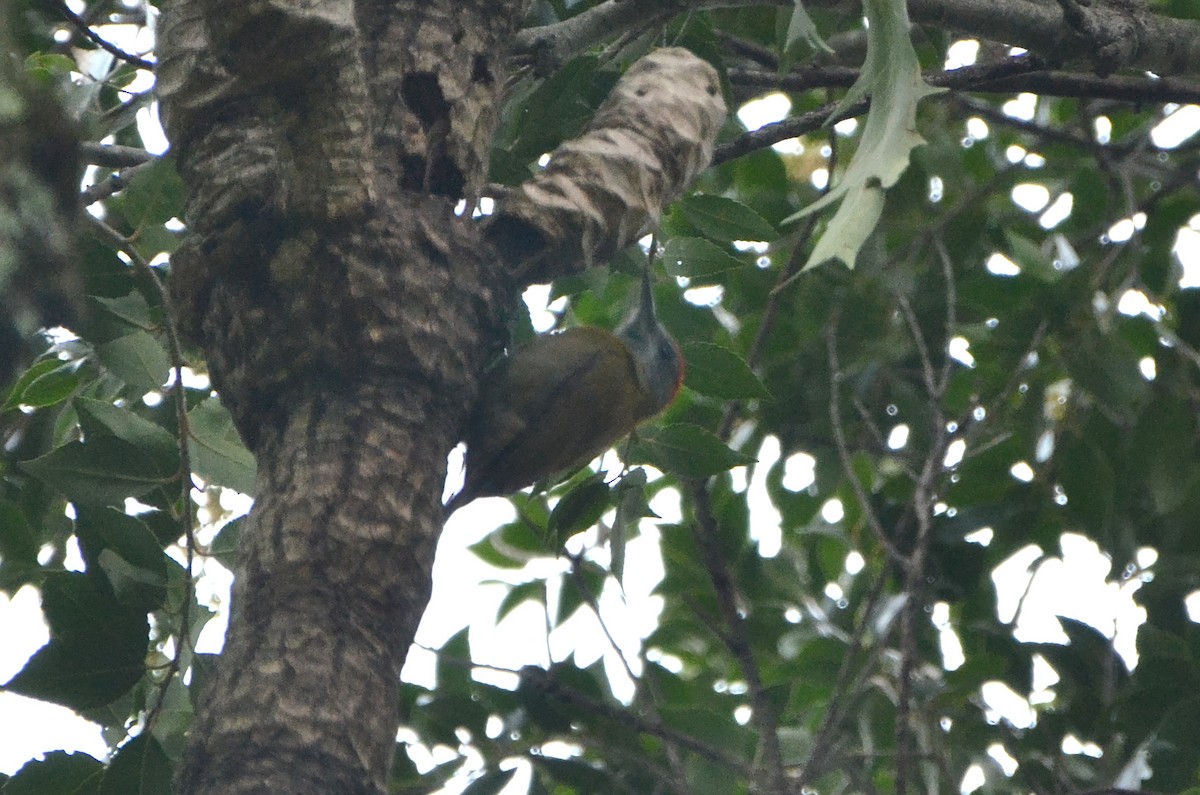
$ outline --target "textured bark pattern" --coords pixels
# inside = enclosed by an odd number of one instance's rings
[[[426,0],[362,0],[357,11],[366,44],[365,59],[373,75],[373,102],[379,113],[374,140],[381,153],[380,163],[401,186],[440,195],[476,197],[484,183],[495,126],[494,116],[478,112],[484,107],[494,112],[503,96],[505,65],[496,45],[495,32],[501,26],[512,31],[524,15],[525,1],[462,0],[458,2],[430,2]],[[479,28],[479,20],[488,20],[488,27]]]
[[[159,88],[173,151],[188,189],[189,235],[172,258],[172,287],[184,328],[203,343],[214,384],[259,463],[259,494],[242,539],[230,626],[216,675],[205,692],[178,780],[182,793],[383,793],[394,747],[399,672],[428,598],[446,452],[457,439],[474,397],[484,357],[496,346],[499,316],[512,300],[510,277],[473,221],[455,216],[454,203],[482,186],[501,97],[503,56],[528,0],[376,0],[284,3],[277,0],[166,0],[160,37]],[[548,231],[558,261],[584,237],[585,263],[620,248],[707,163],[724,110],[711,67],[673,49],[643,60],[606,104],[590,136],[565,151],[519,212],[522,221]],[[586,198],[567,213],[546,197],[557,190]]]
[[[430,434],[423,425],[430,394],[413,395],[385,385],[351,387],[334,399],[323,393],[298,398],[282,432],[266,434],[260,446],[260,481],[253,526],[241,550],[247,561],[236,578],[229,638],[212,699],[193,727],[193,736],[209,739],[193,748],[182,776],[185,792],[373,793],[383,791],[394,747],[398,672],[429,591],[428,573],[435,537],[427,522],[440,514],[441,468],[395,466],[398,451],[410,461],[443,459],[447,434]]]
[[[675,199],[710,162],[717,132],[727,116],[716,70],[685,49],[669,48],[654,51],[634,64],[613,89],[582,136],[558,147],[546,169],[525,183],[498,207],[488,234],[507,258],[519,265],[530,282],[552,274],[575,271],[604,261],[657,225],[661,209]]]
[[[165,5],[161,31],[159,85],[173,150],[188,188],[189,237],[172,258],[172,285],[185,327],[203,342],[213,381],[259,464],[257,501],[243,537],[231,621],[218,671],[206,692],[179,777],[182,793],[375,793],[383,791],[395,744],[397,677],[428,597],[446,453],[457,439],[508,296],[507,280],[472,222],[454,216],[460,185],[480,183],[498,111],[498,63],[526,2],[411,4],[400,19],[397,4],[299,3],[174,0]],[[403,70],[440,62],[435,83]],[[401,163],[421,161],[419,185],[404,181]],[[461,184],[430,181],[457,172]]]

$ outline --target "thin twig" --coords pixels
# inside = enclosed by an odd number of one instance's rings
[[[799,783],[803,785],[820,777],[824,772],[824,766],[835,748],[834,738],[851,707],[848,687],[850,683],[853,659],[862,648],[867,629],[874,618],[875,608],[883,592],[887,577],[882,573],[876,580],[867,597],[838,671],[821,725],[815,734],[812,743],[813,752],[806,763]],[[887,636],[888,632],[882,632],[876,643],[881,643]]]
[[[897,750],[895,788],[896,795],[906,795],[911,771],[913,736],[911,725],[912,684],[914,661],[918,655],[916,645],[915,630],[916,612],[918,601],[910,592],[908,602],[902,607],[900,620],[901,632],[900,644],[901,658],[901,665],[898,677],[898,689],[895,724],[897,735]]]
[[[754,656],[742,615],[738,608],[734,583],[718,541],[718,529],[706,483],[697,481],[692,483],[691,493],[695,519],[693,531],[717,598],[717,603],[727,630],[727,646],[737,661],[746,680],[752,715],[759,731],[759,758],[767,779],[765,790],[775,795],[784,795],[788,788],[779,740],[778,719],[773,705],[767,696],[758,664]]]
[[[101,144],[93,142],[81,142],[80,147],[80,157],[84,163],[109,168],[121,168],[142,165],[158,158],[145,149],[137,147],[109,144]]]
[[[935,240],[935,250],[938,254],[941,264],[946,293],[946,309],[944,325],[944,338],[947,346],[954,337],[957,326],[957,284],[953,268],[953,263],[943,239],[939,236]],[[939,407],[949,385],[953,369],[953,361],[949,355],[948,348],[943,353],[942,367],[935,394]]]
[[[897,301],[906,323],[913,338],[920,362],[923,380],[927,390],[932,396],[936,389],[937,381],[930,352],[925,338],[910,302],[906,296],[898,295]]]
[[[610,646],[619,658],[627,676],[634,683],[642,682],[649,683],[650,680],[638,677],[633,670],[623,651],[616,641],[601,612],[597,596],[578,567],[583,560],[582,555],[567,555],[571,565],[570,572],[572,581],[579,590],[588,606],[593,612]],[[668,744],[665,750],[674,775],[674,780],[682,781],[686,779],[682,760],[679,756],[674,745]],[[651,692],[651,698],[642,702],[653,721],[661,722],[661,717],[658,712],[655,694]],[[652,244],[651,251],[655,250]]]
[[[568,554],[567,557],[570,563],[570,573],[572,581],[595,616],[610,646],[617,655],[626,674],[632,682],[636,682],[640,679],[634,672],[623,651],[617,643],[601,613],[598,600],[579,568],[579,564],[583,561],[582,555],[576,554]]]
[[[1170,78],[1129,78],[1117,76],[1101,79],[1087,75],[1045,71],[1040,60],[1026,55],[994,63],[974,65],[953,70],[931,71],[925,75],[925,81],[932,86],[950,89],[950,93],[930,97],[936,101],[939,96],[954,98],[954,92],[1011,93],[1024,91],[1049,96],[1108,98],[1126,102],[1200,102],[1200,85]],[[779,142],[811,133],[829,123],[833,112],[839,109],[839,119],[862,115],[869,107],[869,100],[865,99],[844,108],[833,103],[782,121],[763,126],[718,146],[713,159],[713,164],[719,164],[765,148]],[[728,70],[732,84],[789,91],[803,91],[821,87],[848,88],[858,77],[858,70],[845,67],[820,67],[782,76],[763,70]]]
[[[43,0],[44,4],[53,9],[62,16],[83,35],[102,49],[116,57],[142,69],[153,71],[155,63],[127,52],[108,41],[91,29],[87,21],[69,9],[65,3],[52,0]]]
[[[96,202],[108,198],[125,189],[133,178],[140,172],[150,166],[152,162],[146,162],[139,165],[120,169],[104,180],[88,186],[81,192],[80,197],[81,204],[86,207]]]
[[[1160,320],[1154,320],[1155,332],[1173,347],[1178,350],[1181,356],[1200,369],[1200,352],[1184,340],[1172,329],[1168,327]]]
[[[909,558],[909,567],[905,573],[905,590],[909,600],[904,606],[901,619],[901,663],[896,722],[898,741],[896,792],[901,795],[907,792],[915,753],[913,746],[915,739],[912,726],[913,684],[915,668],[920,656],[917,642],[918,622],[922,618],[926,583],[925,563],[932,536],[933,512],[938,482],[943,472],[949,433],[942,403],[954,367],[946,349],[955,332],[957,324],[956,302],[957,294],[952,262],[940,236],[934,239],[945,285],[944,341],[941,366],[935,371],[929,348],[909,302],[902,296],[899,302],[920,356],[931,411],[931,443],[915,486],[911,506],[917,525],[917,534]]]
[[[623,709],[618,709],[553,680],[549,674],[538,669],[514,671],[522,680],[564,703],[580,707],[582,711],[626,726],[636,731],[651,735],[690,751],[710,761],[734,771],[743,776],[748,776],[751,772],[744,762],[722,749],[712,746],[656,720],[648,719]]]
[[[1192,103],[1200,100],[1200,84],[1176,78],[1120,76],[1100,78],[1093,75],[1047,69],[1043,61],[1027,54],[993,62],[976,64],[949,70],[928,70],[922,78],[932,86],[957,91],[1006,94],[1022,92],[1061,97],[1107,99],[1124,102],[1165,102]],[[775,71],[747,69],[728,69],[730,84],[754,88],[768,88],[796,92],[822,88],[847,88],[858,79],[861,70],[844,66],[807,66],[782,75]]]
[[[155,271],[136,249],[132,241],[92,215],[84,213],[90,225],[100,236],[127,256],[133,264],[135,271],[144,278],[155,292],[163,309],[164,320],[163,324],[174,380],[169,390],[175,406],[180,458],[179,474],[180,486],[180,507],[178,519],[184,540],[185,562],[185,575],[184,595],[179,623],[179,636],[171,663],[154,705],[147,714],[146,726],[152,725],[164,706],[168,687],[173,676],[182,674],[184,653],[190,644],[191,606],[194,600],[194,559],[195,555],[194,520],[191,497],[192,484],[189,442],[191,436],[183,378],[184,359],[169,293]]]
[[[742,38],[719,29],[712,32],[716,40],[732,53],[758,63],[767,69],[777,70],[779,65],[777,56],[767,48],[747,39]]]
[[[907,557],[893,542],[883,527],[863,484],[853,466],[850,456],[840,409],[840,385],[842,377],[837,350],[837,331],[840,316],[835,312],[826,329],[826,344],[830,370],[830,402],[829,413],[835,444],[843,470],[854,492],[869,527],[892,561],[904,572],[910,567]]]
[[[803,254],[805,249],[804,244],[812,235],[819,218],[818,214],[810,214],[795,237],[796,241],[786,265],[780,272],[764,306],[762,318],[746,357],[747,364],[753,370],[758,367],[759,360],[773,330],[775,319],[779,311],[782,298],[782,288],[793,280],[802,269],[806,258]],[[743,405],[743,401],[731,401],[727,405],[716,435],[723,441],[728,441],[736,417]],[[831,189],[838,156],[838,140],[831,127],[827,138],[830,151],[827,166],[830,176],[821,192],[823,196]]]

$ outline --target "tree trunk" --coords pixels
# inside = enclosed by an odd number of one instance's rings
[[[207,689],[179,778],[181,792],[383,793],[395,745],[398,675],[428,598],[447,450],[454,444],[475,392],[475,378],[507,297],[499,271],[471,221],[455,216],[455,203],[481,186],[504,79],[504,51],[526,2],[277,3],[176,0],[164,7],[159,78],[168,132],[189,192],[189,237],[173,260],[173,289],[183,325],[202,341],[214,383],[259,463],[258,494],[241,546],[229,631],[217,675]]]
[[[383,793],[395,743],[398,674],[427,601],[447,452],[459,437],[484,359],[501,341],[498,320],[522,282],[597,265],[653,227],[660,213],[707,164],[726,112],[715,69],[682,49],[659,50],[631,66],[580,138],[557,149],[549,166],[510,195],[481,232],[468,209],[482,189],[505,78],[504,56],[526,2],[329,2],[300,7],[274,0],[173,0],[164,7],[158,75],[168,133],[188,190],[189,236],[172,259],[172,288],[184,327],[203,344],[213,380],[259,466],[258,496],[243,538],[226,647],[198,716],[180,775],[182,792]]]

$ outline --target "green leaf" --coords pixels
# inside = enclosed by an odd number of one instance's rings
[[[549,517],[548,527],[560,545],[569,537],[594,525],[611,505],[612,499],[611,489],[599,473],[588,478],[570,491],[558,502]]]
[[[155,487],[167,484],[179,474],[163,465],[143,450],[121,439],[110,436],[102,436],[85,442],[73,441],[40,457],[20,464],[22,469],[76,502],[99,504],[114,504],[127,498],[144,495]]]
[[[1190,664],[1192,660],[1191,652],[1186,642],[1182,639],[1151,624],[1146,624],[1139,628],[1136,640],[1137,651],[1140,659],[1147,659],[1180,660]]]
[[[493,540],[493,536],[489,536],[468,546],[469,550],[484,562],[501,569],[519,569],[524,567],[527,561],[523,556],[514,555],[508,550],[500,550]]]
[[[756,459],[731,449],[710,432],[698,426],[687,424],[677,424],[641,432],[636,448],[644,454],[646,459],[660,469],[687,478],[701,478],[710,476],[737,466],[751,463]]]
[[[508,149],[501,147],[493,147],[489,167],[489,182],[510,186],[516,186],[530,178],[531,174],[528,164],[516,156]]]
[[[792,51],[798,42],[804,41],[814,50],[831,54],[835,52],[824,40],[820,35],[815,24],[805,8],[802,0],[794,0],[794,6],[786,35],[784,47],[785,51]]]
[[[153,533],[137,518],[110,507],[81,507],[77,508],[75,528],[83,556],[89,571],[98,575],[103,571],[117,598],[136,612],[144,613],[158,608],[163,603],[167,578],[166,557]]]
[[[34,52],[25,59],[25,68],[30,76],[39,77],[36,73],[41,72],[46,73],[42,76],[51,78],[48,85],[56,85],[60,79],[68,79],[72,73],[78,70],[78,64],[70,57],[60,53]]]
[[[871,103],[859,145],[841,180],[821,198],[788,218],[785,222],[797,220],[835,202],[841,202],[805,265],[806,270],[830,259],[839,259],[849,268],[853,268],[858,253],[875,228],[883,209],[883,190],[894,185],[907,168],[912,150],[925,142],[916,131],[916,109],[920,99],[940,91],[924,83],[917,56],[910,39],[910,25],[905,4],[900,0],[866,0],[868,52],[860,76],[834,113],[835,118],[847,108],[869,95]]]
[[[1043,248],[1039,243],[1026,236],[1011,230],[1005,230],[1005,237],[1008,253],[1013,261],[1020,267],[1022,271],[1045,283],[1053,283],[1058,281],[1065,272],[1053,266],[1053,259]]]
[[[702,342],[695,342],[684,345],[684,356],[686,364],[685,383],[691,389],[701,394],[725,400],[740,399],[767,398],[771,395],[743,358],[732,351],[714,344]]]
[[[144,331],[138,331],[96,346],[96,352],[98,357],[111,372],[130,386],[148,391],[160,389],[167,381],[170,364],[166,351],[153,335]]]
[[[238,541],[248,519],[248,516],[240,516],[226,523],[217,534],[209,546],[208,553],[214,557],[224,566],[231,571],[236,570]]]
[[[178,440],[170,432],[158,425],[137,415],[127,408],[117,406],[109,402],[80,397],[73,402],[86,438],[91,439],[104,436],[111,436],[122,440],[143,450],[167,469],[178,468]]]
[[[537,767],[543,770],[555,781],[568,786],[571,793],[608,793],[619,790],[608,774],[582,760],[570,759],[561,759],[545,756],[538,756],[534,761]]]
[[[175,676],[166,682],[166,690],[162,697],[162,705],[149,733],[170,764],[175,760],[181,759],[185,751],[188,732],[194,722],[195,710],[191,700],[192,688],[197,681],[195,657],[184,657],[184,665],[191,661],[191,677],[186,685],[181,677]],[[193,639],[191,643],[193,648],[200,631],[189,624],[189,633]],[[212,616],[211,612],[202,608],[201,617],[206,621]],[[163,654],[162,661],[167,658]]]
[[[585,605],[585,595],[579,584],[572,577],[564,580],[555,611],[554,626],[561,626],[580,608]],[[598,594],[599,590],[593,590],[591,594]],[[601,581],[597,586],[603,586]]]
[[[668,275],[679,277],[696,278],[720,273],[743,267],[743,263],[720,247],[701,237],[674,237],[665,243],[661,257]]]
[[[146,732],[129,741],[119,749],[106,771],[100,791],[100,795],[171,795],[173,770],[170,761],[157,741]]]
[[[497,624],[517,607],[527,602],[533,602],[544,606],[545,584],[540,581],[533,581],[513,586],[498,607],[495,620]]]
[[[1117,416],[1131,419],[1149,389],[1146,381],[1142,378],[1138,369],[1138,356],[1124,341],[1113,336],[1081,340],[1064,350],[1063,356],[1071,377]]]
[[[443,643],[437,654],[436,672],[438,687],[451,692],[465,690],[471,680],[470,668],[471,658],[469,635],[469,627],[463,627]]]
[[[521,160],[532,160],[551,150],[564,140],[578,135],[593,114],[593,106],[587,100],[590,88],[601,81],[598,72],[599,60],[594,56],[588,55],[573,59],[535,89],[524,102],[519,120],[520,134],[509,150]]]
[[[193,470],[208,482],[228,487],[249,495],[255,493],[256,465],[253,455],[242,443],[229,413],[216,398],[209,398],[188,413],[188,419],[190,431],[189,450]]]
[[[40,544],[20,507],[15,503],[5,499],[0,500],[0,561],[7,563],[17,560],[25,560],[36,565],[36,559]]]
[[[51,638],[4,687],[8,691],[53,702],[78,710],[100,707],[117,699],[137,683],[143,674],[148,632],[147,615],[130,610],[97,586],[90,576],[74,572],[51,572],[46,576],[42,593],[43,610],[50,627]]]
[[[603,591],[608,572],[593,562],[582,560],[574,564],[571,575],[564,578],[555,615],[555,626],[561,626],[582,606],[592,604],[599,599]]]
[[[60,361],[56,359],[48,359],[34,365],[24,372],[9,392],[0,412],[23,406],[34,408],[42,408],[54,405],[66,399],[80,386],[79,361]]]
[[[501,568],[522,568],[528,561],[545,555],[551,551],[544,540],[523,519],[499,527],[479,542],[468,547],[474,553],[484,561]]]
[[[1196,421],[1190,402],[1177,399],[1159,399],[1150,404],[1143,410],[1135,427],[1128,459],[1144,480],[1156,511],[1166,513],[1175,510],[1196,490],[1195,468],[1191,465],[1196,433]]]
[[[155,326],[150,307],[143,295],[135,290],[123,296],[112,298],[93,296],[89,299],[99,305],[104,311],[134,328],[150,332]]]
[[[646,516],[654,516],[648,505],[645,489],[647,475],[643,467],[637,467],[630,470],[621,480],[617,488],[617,505],[614,519],[609,535],[609,543],[611,558],[610,568],[617,581],[623,584],[626,543],[637,534],[639,520]]]
[[[702,234],[711,239],[724,242],[741,241],[770,241],[778,238],[778,232],[769,222],[749,207],[732,199],[711,195],[695,194],[682,199],[677,205],[685,218]]]
[[[82,752],[68,753],[61,751],[53,751],[46,754],[44,759],[27,761],[3,786],[3,795],[48,795],[60,793],[72,795],[93,795],[99,793],[106,768],[101,762]]]
[[[118,204],[131,226],[137,229],[153,224],[162,224],[174,217],[183,217],[184,187],[170,157],[161,157],[138,169],[134,177],[122,192]]]

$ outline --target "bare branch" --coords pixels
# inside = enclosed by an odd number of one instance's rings
[[[1024,0],[911,0],[908,13],[915,23],[932,25],[986,40],[1019,46],[1061,63],[1097,66],[1097,46],[1105,48],[1099,64],[1107,74],[1117,69],[1134,69],[1169,75],[1200,73],[1200,26],[1195,21],[1155,15],[1148,7],[1131,4],[1094,4],[1089,8],[1088,21],[1083,32],[1069,24],[1061,7]],[[757,0],[696,0],[685,4],[668,0],[643,0],[639,2],[609,0],[562,22],[523,31],[516,41],[516,51],[536,58],[542,70],[552,70],[599,41],[656,18],[666,18],[685,7],[688,11],[761,5]],[[842,0],[816,0],[813,7],[840,8],[846,5]],[[774,0],[780,6],[792,5],[790,0]]]
[[[81,142],[80,147],[80,156],[84,163],[110,168],[122,168],[140,165],[155,160],[156,156],[141,148],[111,144],[103,144],[92,142]]]
[[[152,161],[148,161],[138,165],[122,169],[110,175],[107,179],[89,186],[80,193],[81,203],[85,207],[109,197],[125,189],[131,180],[141,171],[149,167]]]
[[[556,148],[547,167],[506,196],[488,223],[487,234],[519,281],[529,282],[574,272],[609,259],[616,252],[655,227],[664,206],[678,197],[710,162],[716,135],[727,115],[715,68],[682,48],[657,49],[634,64],[612,90],[583,135]]]

